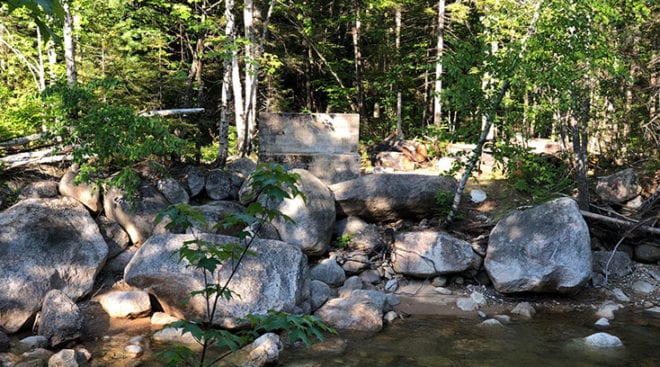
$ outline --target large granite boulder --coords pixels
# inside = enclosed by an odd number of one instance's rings
[[[385,221],[394,221],[400,219],[421,219],[432,215],[437,212],[436,194],[441,190],[454,192],[457,186],[457,182],[453,177],[445,176],[435,176],[412,174],[373,174],[362,176],[353,180],[341,182],[330,186],[330,189],[334,192],[338,213],[347,216],[357,216],[366,220]]]
[[[65,198],[55,199],[30,199],[20,202],[0,214],[0,295],[0,328],[10,333],[16,332],[40,309],[44,297],[50,289],[59,289],[74,301],[91,292],[95,277],[104,265],[108,252],[108,248],[96,224],[85,207],[73,198]]]
[[[336,217],[334,197],[332,193],[325,184],[309,172],[302,169],[294,169],[289,172],[295,173],[300,176],[299,185],[299,190],[305,194],[306,200],[298,196],[292,199],[285,199],[278,204],[274,205],[260,198],[261,203],[279,211],[293,220],[293,222],[277,219],[272,222],[279,234],[282,241],[298,246],[308,255],[320,255],[326,252],[329,246]]]
[[[82,182],[76,183],[75,180],[79,172],[79,169],[77,165],[72,165],[65,173],[62,177],[59,183],[59,190],[61,195],[71,197],[77,200],[95,213],[100,211],[102,207],[101,198],[101,192],[95,183],[86,183]]]
[[[109,219],[120,224],[128,234],[134,245],[139,246],[147,240],[153,233],[155,226],[155,219],[159,212],[167,208],[170,204],[165,197],[155,188],[148,184],[143,183],[139,186],[137,196],[131,200],[125,191],[116,187],[112,187],[107,190],[104,196],[104,207],[106,215]]]
[[[634,198],[640,193],[641,189],[638,183],[638,179],[635,171],[631,168],[614,173],[614,174],[598,178],[596,185],[596,193],[604,200],[616,203],[623,203]]]
[[[396,234],[392,256],[392,265],[395,272],[406,275],[425,278],[444,274],[461,272],[467,269],[470,265],[474,256],[478,256],[473,251],[470,243],[453,237],[443,232],[424,231],[420,232],[405,232]]]
[[[220,300],[215,313],[216,324],[232,327],[236,318],[252,313],[264,313],[271,309],[281,311],[300,313],[310,312],[310,282],[306,257],[299,248],[280,241],[256,239],[249,250],[256,252],[254,256],[245,256],[228,287],[237,295],[228,301]],[[125,270],[125,280],[128,284],[146,291],[154,295],[168,314],[181,318],[193,319],[206,318],[206,302],[201,295],[193,296],[187,304],[181,303],[190,293],[204,288],[203,273],[189,266],[186,261],[178,263],[178,256],[174,253],[180,249],[184,241],[194,240],[194,236],[185,234],[173,235],[154,235],[139,249]],[[199,239],[213,243],[240,243],[238,238],[221,235],[207,234],[199,234]],[[212,281],[221,283],[229,277],[232,269],[228,262],[219,269],[219,273]]]
[[[546,292],[575,293],[590,279],[592,269],[589,230],[575,202],[569,198],[560,198],[524,211],[515,211],[502,218],[491,232],[484,265],[496,289],[503,293],[528,292]]]

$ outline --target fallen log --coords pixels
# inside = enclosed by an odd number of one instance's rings
[[[42,134],[38,133],[27,136],[11,140],[2,142],[0,142],[0,147],[3,148],[11,148],[24,145],[37,140],[41,138]]]
[[[204,112],[205,108],[185,108],[181,109],[177,109],[157,110],[148,111],[139,113],[139,116],[149,117],[158,116],[166,116],[186,114],[191,114],[200,113]]]
[[[53,147],[31,152],[20,153],[6,156],[0,158],[0,163],[6,168],[14,168],[30,164],[42,164],[59,162],[64,161],[68,161],[72,159],[72,155],[68,154],[62,154],[50,155],[57,151],[54,147]]]
[[[637,230],[643,231],[651,234],[660,235],[660,228],[652,227],[654,226],[640,225],[638,227],[639,221],[631,220],[624,220],[610,217],[594,213],[588,211],[580,210],[583,217],[604,222],[611,224],[618,225],[628,228],[638,226]]]

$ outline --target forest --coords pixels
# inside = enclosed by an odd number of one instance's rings
[[[158,0],[48,0],[32,1],[2,0],[0,10],[0,143],[39,133],[40,140],[30,143],[32,148],[59,143],[62,150],[73,146],[73,160],[83,165],[82,174],[130,166],[150,156],[223,166],[229,156],[248,155],[258,150],[257,132],[260,112],[359,113],[361,149],[389,138],[418,140],[428,146],[430,158],[444,156],[447,143],[477,143],[482,135],[508,177],[525,175],[516,187],[543,186],[549,192],[577,186],[586,191],[586,177],[636,163],[651,173],[660,167],[658,148],[660,144],[659,15],[657,2],[649,0],[450,0],[419,1],[401,0],[264,1]],[[545,168],[546,162],[530,157],[525,142],[532,138],[546,138],[561,142],[571,169],[570,184],[566,185],[564,174]],[[203,107],[201,114],[146,117],[150,111]],[[11,153],[10,144],[2,143],[0,154]]]

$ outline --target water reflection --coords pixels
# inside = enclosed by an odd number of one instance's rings
[[[394,367],[468,367],[472,366],[487,367],[544,366],[550,367],[627,366],[653,367],[660,366],[660,321],[638,313],[619,314],[606,332],[618,336],[626,347],[618,350],[591,350],[576,341],[599,331],[593,324],[597,319],[590,313],[542,313],[527,321],[516,321],[503,327],[486,328],[477,326],[480,320],[419,316],[397,321],[380,333],[373,335],[342,335],[342,339],[332,339],[311,348],[301,348],[285,351],[281,356],[280,367],[356,367],[375,366]]]

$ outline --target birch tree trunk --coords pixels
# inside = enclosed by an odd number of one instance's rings
[[[400,140],[404,139],[402,128],[402,94],[398,86],[396,99],[397,109],[397,125],[396,129],[397,135],[397,139]],[[395,45],[397,56],[400,54],[400,37],[401,32],[402,12],[400,6],[396,8],[395,19],[396,28],[395,31]]]
[[[244,110],[245,122],[243,140],[240,146],[240,151],[242,156],[249,154],[251,150],[251,141],[256,130],[256,91],[258,78],[256,65],[259,61],[256,55],[256,47],[254,25],[254,5],[253,0],[245,0],[243,9],[244,31],[244,35],[247,41],[244,47],[245,69],[245,106]]]
[[[231,96],[232,68],[234,56],[233,51],[230,57],[225,57],[223,64],[223,78],[221,90],[221,99],[219,129],[219,149],[216,161],[216,165],[222,168],[225,166],[228,156],[228,145],[229,141],[228,137],[229,131],[229,104]],[[225,52],[230,53],[226,50],[233,49],[233,39],[235,30],[235,22],[233,10],[234,6],[234,0],[224,0],[225,4],[225,11],[224,13],[226,22],[224,31],[227,41]]]
[[[63,0],[62,5],[64,12],[63,35],[64,54],[67,82],[68,87],[73,87],[77,81],[77,72],[75,60],[75,43],[73,37],[73,19],[70,6],[71,0]]]
[[[445,0],[438,0],[438,16],[437,20],[438,24],[437,32],[436,59],[434,94],[433,122],[436,127],[440,127],[442,120],[441,94],[442,90],[443,55],[444,49],[444,30],[445,4]]]
[[[360,116],[360,120],[366,122],[366,112],[364,100],[363,71],[363,64],[361,50],[361,9],[362,3],[358,0],[354,0],[353,5],[355,9],[355,20],[352,35],[353,47],[354,51],[355,81],[357,92],[357,102],[358,112]]]

